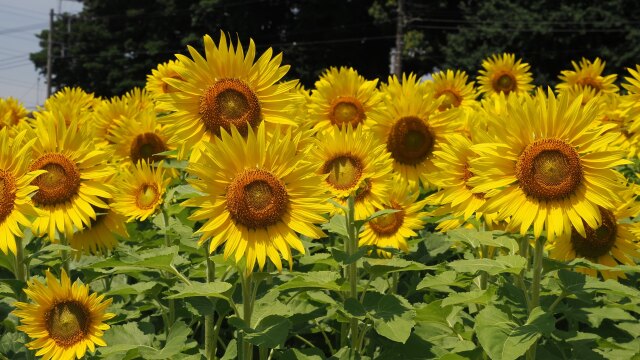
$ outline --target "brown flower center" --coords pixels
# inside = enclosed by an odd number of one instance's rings
[[[369,225],[374,232],[379,235],[386,236],[390,236],[395,234],[402,225],[404,221],[405,213],[403,209],[398,203],[392,202],[390,209],[401,210],[396,212],[382,215],[373,219],[369,223]]]
[[[596,230],[592,229],[584,223],[586,238],[584,238],[574,229],[572,230],[571,237],[572,246],[575,251],[577,256],[596,260],[600,256],[607,254],[614,245],[616,240],[617,228],[616,218],[612,212],[599,207],[602,220],[602,224]]]
[[[5,218],[6,220],[12,212],[15,204],[16,195],[16,191],[17,191],[15,178],[11,172],[4,170],[0,170],[0,224],[4,222]]]
[[[140,209],[147,210],[154,208],[157,204],[161,196],[160,191],[157,184],[153,183],[145,183],[140,186],[137,191],[136,196],[136,204]]]
[[[231,217],[234,221],[243,225],[251,229],[264,228],[275,224],[280,221],[282,217],[288,209],[289,201],[287,191],[282,180],[279,179],[269,172],[261,169],[250,169],[238,174],[228,186],[226,196],[226,205]]]
[[[199,113],[207,131],[214,135],[219,136],[222,128],[228,132],[233,124],[243,136],[247,135],[249,126],[254,127],[258,125],[262,121],[260,104],[256,95],[247,85],[246,83],[238,79],[221,79],[207,89],[200,99]]]
[[[58,303],[45,314],[45,325],[50,337],[60,346],[64,348],[72,346],[85,338],[88,333],[90,322],[90,315],[84,304],[71,300]]]
[[[507,73],[503,73],[495,78],[493,82],[493,87],[496,92],[501,92],[505,94],[509,94],[510,92],[515,91],[517,86],[517,82],[515,78],[512,74]]]
[[[438,108],[439,111],[444,111],[450,108],[455,107],[459,107],[463,99],[457,94],[451,90],[446,90],[436,95],[437,98],[444,98],[441,104]]]
[[[346,154],[335,157],[324,164],[322,171],[323,174],[329,174],[326,180],[329,185],[336,189],[341,190],[349,189],[358,183],[362,175],[363,169],[363,165],[361,160],[349,154]]]
[[[387,140],[387,149],[391,154],[395,161],[403,164],[412,165],[418,164],[425,160],[431,153],[433,149],[435,140],[433,135],[428,126],[419,117],[408,116],[398,120],[392,127]]]
[[[168,150],[167,146],[161,138],[156,134],[152,132],[137,135],[131,144],[130,149],[130,156],[133,163],[137,164],[140,160],[144,160],[149,163],[162,160],[166,157],[161,155],[155,155]]]
[[[329,117],[332,124],[340,126],[350,124],[355,128],[358,125],[364,122],[366,118],[363,108],[359,100],[350,96],[341,96],[334,100],[330,108]]]
[[[526,195],[531,196],[541,201],[563,199],[573,194],[583,180],[583,173],[579,155],[571,146],[559,139],[542,139],[529,144],[520,156],[516,164],[516,176],[522,189]]]
[[[53,205],[65,203],[78,193],[81,179],[77,165],[69,159],[66,155],[59,153],[48,153],[43,155],[31,164],[30,170],[45,170],[48,172],[38,176],[32,183],[40,188],[33,197],[34,202],[39,205]]]

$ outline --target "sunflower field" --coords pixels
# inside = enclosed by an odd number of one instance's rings
[[[437,72],[427,79],[411,74],[368,80],[349,67],[326,68],[311,90],[286,77],[289,67],[270,49],[258,54],[252,39],[244,45],[221,34],[218,41],[204,35],[204,50],[188,47],[188,53],[150,70],[145,89],[135,88],[120,97],[100,98],[79,88],[62,88],[32,114],[13,98],[0,99],[0,359],[190,359],[445,359],[640,359],[640,200],[640,149],[640,64],[621,75],[605,74],[605,61],[583,59],[559,75],[559,85],[534,87],[529,65],[512,54],[496,54],[484,61],[475,80],[459,69]]]

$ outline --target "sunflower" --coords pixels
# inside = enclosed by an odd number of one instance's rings
[[[302,97],[296,92],[289,91],[296,85],[297,81],[278,82],[287,72],[290,66],[280,66],[282,54],[272,57],[271,47],[254,63],[256,52],[252,39],[245,55],[242,45],[238,43],[235,49],[232,43],[227,44],[227,37],[222,33],[217,47],[209,35],[204,35],[205,59],[194,48],[188,47],[193,60],[183,55],[177,55],[179,62],[174,68],[182,79],[164,78],[166,83],[177,91],[161,95],[157,99],[162,109],[172,112],[160,120],[167,125],[167,132],[172,135],[169,140],[170,144],[179,146],[178,158],[184,158],[186,153],[196,144],[202,140],[209,141],[220,135],[222,128],[229,132],[232,125],[246,136],[249,127],[255,127],[262,122],[296,125],[291,119],[292,114],[303,101]]]
[[[371,117],[373,121],[372,129],[380,143],[384,143],[393,160],[393,169],[400,174],[402,179],[410,184],[410,189],[415,189],[421,181],[425,187],[431,186],[428,179],[435,169],[432,162],[433,151],[439,149],[445,135],[463,126],[458,116],[459,112],[457,107],[443,113],[436,110],[440,105],[440,101],[436,99],[426,83],[419,83],[414,73],[407,76],[403,75],[402,83],[394,76],[389,78],[389,83],[381,89],[385,106],[381,111],[373,113]]]
[[[9,252],[16,253],[16,245],[15,238],[24,236],[20,226],[31,226],[31,221],[26,217],[37,216],[30,200],[30,194],[39,189],[31,182],[43,171],[29,171],[29,165],[31,148],[36,139],[25,141],[26,131],[19,132],[14,139],[9,134],[9,129],[4,128],[0,130],[0,249],[5,255]]]
[[[92,112],[101,102],[100,98],[95,98],[93,94],[87,93],[79,87],[74,88],[64,87],[49,98],[45,102],[43,111],[34,113],[36,119],[40,119],[42,114],[49,112],[53,113],[52,117],[46,116],[42,119],[46,120],[52,118],[63,118],[66,125],[68,125],[72,122],[76,122],[82,126],[86,124],[92,124]]]
[[[77,279],[72,285],[66,273],[63,269],[60,283],[48,269],[46,275],[46,286],[37,280],[31,280],[27,287],[24,291],[34,303],[16,302],[13,314],[20,318],[22,325],[16,327],[34,340],[27,344],[28,349],[37,350],[36,356],[41,356],[45,359],[58,360],[83,359],[87,349],[94,353],[96,345],[107,346],[102,338],[104,331],[110,329],[109,325],[104,322],[116,316],[112,313],[106,313],[106,309],[111,303],[113,299],[104,299],[104,295],[90,294],[88,285],[82,285]]]
[[[452,107],[471,108],[475,103],[477,94],[475,89],[473,83],[468,82],[468,76],[464,71],[456,70],[455,72],[451,70],[437,72],[432,75],[433,79],[429,83],[436,99],[441,99],[442,101],[438,108],[439,111],[445,111]]]
[[[309,104],[309,118],[318,132],[333,131],[334,126],[341,128],[348,124],[356,128],[360,126],[368,126],[370,113],[381,106],[381,97],[376,87],[378,80],[367,80],[359,74],[352,68],[342,67],[338,68],[332,67],[323,73],[312,91]]]
[[[0,98],[0,128],[5,127],[12,127],[17,125],[22,122],[26,119],[28,115],[28,111],[24,107],[20,101],[11,97],[6,98]]]
[[[579,64],[572,60],[573,70],[563,70],[558,78],[562,81],[557,86],[557,91],[565,91],[577,85],[592,88],[597,94],[604,93],[616,93],[619,89],[614,83],[617,77],[615,74],[604,76],[602,74],[606,63],[597,57],[593,62],[584,58],[583,57]]]
[[[470,172],[474,175],[467,181],[475,193],[484,193],[490,198],[480,210],[487,213],[499,212],[498,220],[510,218],[509,230],[519,229],[521,234],[525,234],[533,224],[534,237],[540,237],[544,227],[549,240],[570,230],[571,224],[582,236],[586,234],[583,222],[593,229],[603,222],[598,207],[611,209],[624,186],[624,178],[612,168],[627,163],[621,151],[605,151],[606,145],[615,140],[616,134],[604,133],[614,125],[601,125],[594,121],[599,114],[599,103],[594,101],[581,106],[581,98],[570,100],[564,94],[557,97],[548,89],[548,96],[540,89],[534,97],[526,95],[522,101],[515,96],[509,96],[506,112],[501,116],[492,118],[497,132],[494,143],[482,143],[471,147],[478,156],[470,161]]]
[[[460,134],[452,134],[447,137],[447,142],[443,143],[440,150],[434,152],[434,164],[437,170],[434,182],[441,190],[428,197],[427,202],[431,205],[441,205],[431,213],[435,216],[450,214],[453,219],[445,219],[439,223],[436,230],[447,231],[460,226],[475,214],[478,221],[488,215],[478,211],[486,201],[485,194],[472,192],[472,188],[468,185],[468,181],[473,175],[470,170],[470,160],[474,158],[475,154],[471,148],[472,144],[471,140]],[[491,223],[495,215],[490,214],[486,220]]]
[[[133,115],[139,112],[150,111],[155,111],[154,107],[154,103],[153,99],[151,95],[146,89],[136,87],[129,91],[122,97],[127,106],[130,110]]]
[[[143,221],[158,211],[163,203],[166,190],[171,178],[166,175],[161,162],[156,169],[144,160],[141,160],[130,168],[125,168],[116,180],[115,184],[117,191],[111,206],[115,211],[127,217],[129,221],[138,220]]]
[[[113,144],[115,150],[114,154],[116,158],[133,164],[137,163],[141,160],[148,162],[158,162],[165,158],[163,155],[156,155],[171,149],[168,144],[168,137],[165,133],[163,128],[158,125],[155,112],[150,110],[143,110],[131,117],[124,117],[114,120],[114,126],[111,128],[110,133],[107,137],[108,141]]]
[[[281,270],[281,256],[292,266],[291,246],[303,254],[305,249],[295,232],[314,239],[325,236],[315,224],[327,221],[323,215],[329,211],[324,190],[321,185],[321,178],[315,174],[316,166],[304,160],[304,154],[297,151],[297,144],[292,139],[291,132],[274,132],[268,143],[264,124],[259,124],[255,132],[250,126],[245,137],[233,126],[230,134],[223,130],[221,134],[221,141],[203,144],[205,150],[197,163],[191,163],[186,171],[197,178],[189,181],[195,188],[206,195],[184,201],[183,206],[197,207],[190,219],[205,221],[198,231],[201,235],[200,245],[210,238],[209,252],[213,252],[225,242],[224,253],[225,259],[233,254],[237,264],[245,256],[247,273],[253,271],[257,260],[260,269],[264,268],[267,257]]]
[[[349,125],[341,130],[336,125],[333,131],[328,132],[317,138],[315,146],[312,150],[312,162],[319,165],[318,174],[324,177],[324,188],[331,193],[338,202],[344,204],[349,196],[354,193],[356,194],[355,205],[356,218],[361,219],[365,218],[384,205],[384,197],[391,185],[390,176],[392,169],[390,154],[386,152],[383,145],[378,143],[373,135],[359,127],[355,130]]]
[[[129,118],[134,116],[135,114],[132,108],[130,108],[124,98],[116,96],[102,101],[96,108],[93,115],[93,127],[96,141],[106,141],[112,134],[113,129],[115,126],[115,121],[122,118]]]
[[[549,257],[562,261],[568,261],[578,258],[586,258],[593,262],[612,267],[622,264],[633,266],[637,263],[632,259],[640,259],[640,245],[637,241],[637,235],[640,230],[640,223],[631,223],[627,221],[637,216],[639,212],[638,204],[632,191],[625,191],[619,204],[613,211],[598,207],[602,221],[596,228],[584,223],[585,234],[581,234],[573,228],[558,238],[549,245]],[[611,270],[601,270],[600,272],[605,279],[627,278],[622,271]],[[597,272],[593,269],[578,268],[576,270],[596,277]]]
[[[175,69],[175,66],[179,63],[175,60],[170,60],[166,62],[158,65],[157,68],[152,70],[152,73],[147,75],[146,84],[145,88],[150,93],[153,98],[156,98],[160,95],[178,91],[177,89],[168,84],[163,80],[166,78],[171,78],[181,80],[183,80]]]
[[[94,208],[107,209],[106,200],[112,197],[110,188],[102,182],[116,171],[105,163],[111,154],[95,147],[92,139],[76,121],[72,121],[67,128],[62,118],[53,118],[52,113],[46,112],[42,115],[50,119],[43,121],[37,121],[34,129],[37,140],[33,147],[33,160],[30,165],[30,170],[45,170],[46,173],[39,175],[32,183],[40,188],[31,199],[39,210],[39,215],[33,222],[32,229],[35,235],[40,236],[48,233],[50,241],[56,242],[56,230],[70,238],[75,230],[81,230],[97,217]]]
[[[417,236],[416,231],[424,228],[427,213],[422,211],[426,204],[426,200],[422,200],[418,201],[419,191],[411,192],[405,185],[401,184],[390,189],[385,198],[385,204],[384,209],[393,209],[399,211],[380,216],[367,222],[359,236],[359,246],[374,245],[380,248],[393,248],[408,252],[407,239],[413,236]],[[379,255],[385,257],[390,257],[392,253],[382,250],[378,250]]]
[[[521,58],[516,61],[514,54],[503,53],[502,55],[495,54],[488,58],[482,61],[482,65],[483,69],[479,71],[478,81],[480,85],[479,92],[489,95],[501,93],[507,94],[512,93],[526,93],[533,89],[532,80],[532,76],[530,72],[530,65],[522,62]]]

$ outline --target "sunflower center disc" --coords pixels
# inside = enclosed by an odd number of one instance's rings
[[[447,90],[442,93],[438,96],[443,98],[443,100],[440,106],[438,107],[439,111],[444,111],[450,108],[460,106],[461,102],[461,101],[460,97],[453,92],[449,90]]]
[[[261,119],[261,108],[256,94],[242,81],[238,79],[221,79],[207,89],[200,100],[199,112],[203,122],[207,131],[218,137],[222,128],[229,132],[233,124],[243,136],[247,135],[249,126],[254,127],[260,123]]]
[[[136,197],[136,202],[137,206],[141,209],[149,209],[153,208],[157,201],[160,195],[160,192],[156,184],[144,184],[140,187]]]
[[[599,257],[608,253],[615,243],[617,232],[616,218],[611,211],[600,208],[602,223],[596,230],[592,229],[585,224],[584,225],[586,234],[586,238],[584,238],[574,230],[572,230],[571,237],[571,242],[577,256],[593,259],[597,259]]]
[[[418,164],[425,160],[432,152],[434,144],[434,138],[428,126],[419,118],[410,116],[399,119],[393,126],[388,137],[387,144],[387,149],[395,160],[403,164],[412,165]]]
[[[393,202],[391,209],[401,210],[394,213],[385,214],[380,216],[373,219],[369,222],[371,229],[379,235],[385,235],[387,236],[395,234],[402,225],[404,220],[404,212],[399,204]]]
[[[44,205],[51,205],[60,204],[68,201],[75,195],[76,195],[80,185],[80,175],[76,164],[74,163],[64,155],[59,153],[49,153],[40,157],[31,165],[30,170],[44,170],[48,172],[38,176],[33,183],[40,188],[32,198],[37,204]]]
[[[159,161],[165,158],[163,155],[154,155],[168,150],[165,144],[159,136],[151,132],[142,134],[139,134],[133,141],[130,148],[130,155],[131,159],[134,164],[138,163],[140,160],[144,160],[149,163],[155,161]]]
[[[573,194],[583,180],[583,174],[579,156],[573,147],[558,139],[540,139],[528,145],[518,159],[516,166],[516,176],[524,193],[541,201],[563,199]]]
[[[0,223],[4,222],[4,221],[11,213],[14,207],[16,196],[16,184],[15,180],[13,176],[10,172],[4,170],[0,170]]]
[[[354,127],[365,121],[365,114],[361,104],[357,99],[348,96],[344,96],[336,99],[331,107],[329,116],[332,124],[340,126],[350,124]]]
[[[506,94],[510,93],[516,89],[516,80],[512,75],[508,74],[501,74],[494,82],[494,87],[498,92],[502,92]]]
[[[268,171],[257,169],[251,169],[237,175],[227,188],[226,200],[227,208],[233,220],[251,229],[264,228],[275,224],[280,221],[287,210],[289,202],[288,195],[283,182]]]
[[[337,189],[342,190],[350,188],[357,184],[361,177],[363,168],[362,163],[359,159],[348,155],[343,155],[334,158],[324,164],[323,170],[323,174],[329,174],[326,180],[331,186]]]
[[[46,327],[51,338],[60,346],[67,347],[72,345],[83,339],[88,329],[89,321],[89,317],[85,308],[83,305],[73,301],[58,303],[50,310],[46,313],[45,317]]]

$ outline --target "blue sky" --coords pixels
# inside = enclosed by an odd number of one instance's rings
[[[0,98],[13,97],[18,99],[26,107],[31,110],[35,110],[36,105],[42,105],[46,95],[46,85],[43,77],[38,78],[38,74],[33,64],[29,59],[29,53],[39,51],[38,40],[35,35],[49,26],[49,12],[52,8],[56,13],[60,11],[64,12],[77,13],[83,8],[80,2],[65,0],[0,0]]]

